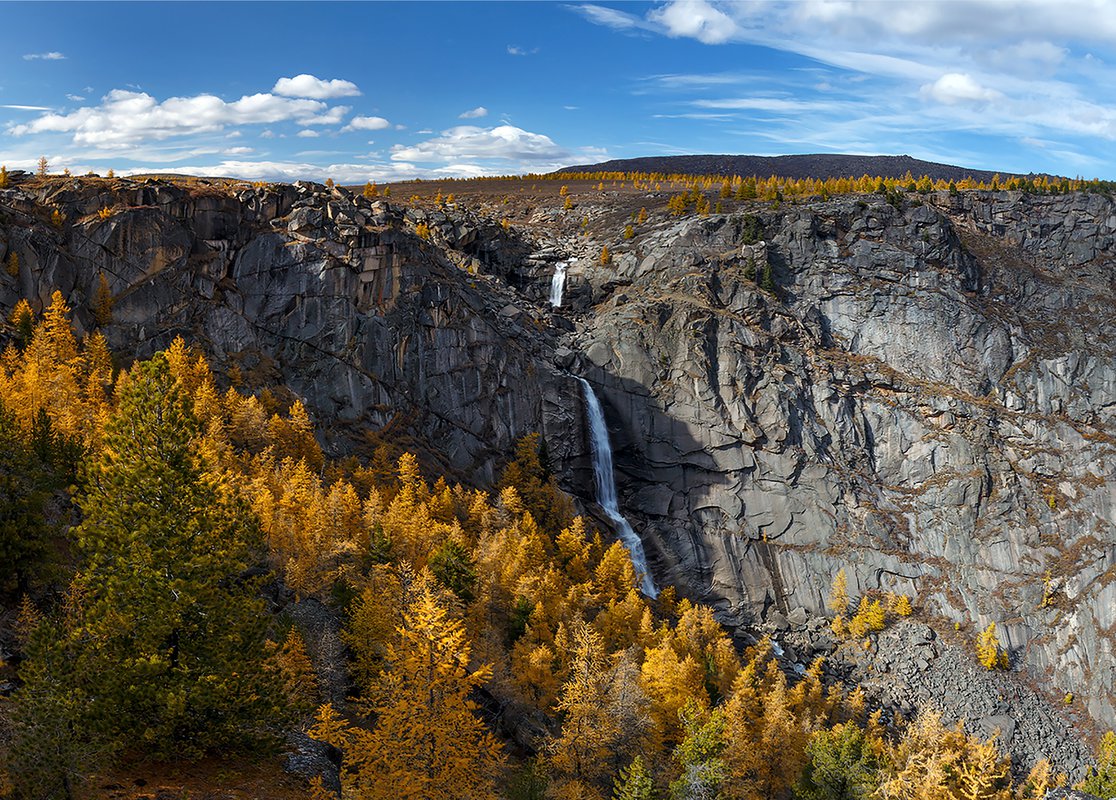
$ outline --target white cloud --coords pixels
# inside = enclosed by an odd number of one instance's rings
[[[351,120],[344,130],[381,130],[391,127],[391,123],[387,119],[377,116],[357,116]]]
[[[359,96],[361,93],[358,87],[350,81],[338,79],[323,80],[309,74],[304,73],[291,78],[280,78],[271,91],[275,94],[290,97],[315,99],[322,100],[352,96]]]
[[[477,159],[495,159],[525,163],[542,162],[551,162],[568,157],[569,153],[545,135],[529,132],[514,126],[502,125],[487,129],[474,126],[459,126],[445,131],[439,136],[411,146],[397,145],[392,148],[391,160],[397,161],[428,163],[433,162],[455,163]]]
[[[1035,41],[1027,40],[984,51],[977,51],[978,58],[991,66],[1001,69],[1014,70],[1026,69],[1030,71],[1048,72],[1054,70],[1064,62],[1069,54],[1069,49],[1047,41]]]
[[[382,163],[340,163],[323,165],[294,161],[258,161],[224,160],[218,162],[183,165],[175,164],[174,172],[187,175],[206,176],[223,176],[252,181],[260,180],[289,182],[299,180],[313,180],[324,181],[327,177],[344,184],[362,184],[370,180],[381,182],[397,181],[423,177],[438,177],[433,170],[422,170],[411,164],[401,163],[386,164]],[[139,174],[158,170],[149,165],[144,165],[116,171],[121,174]],[[30,167],[34,167],[34,162],[29,162]]]
[[[679,107],[660,116],[694,116],[691,112],[714,109],[722,113],[705,117],[710,123],[740,120],[739,131],[724,130],[722,135],[771,138],[773,149],[812,148],[841,151],[912,152],[921,144],[923,157],[950,151],[949,137],[956,132],[1019,141],[1025,137],[1050,139],[1070,150],[1107,149],[1107,143],[1067,142],[1066,137],[1116,140],[1116,22],[1111,0],[914,0],[885,4],[879,0],[665,0],[638,15],[589,4],[572,8],[591,22],[623,32],[644,31],[716,45],[735,42],[796,54],[828,67],[804,81],[760,68],[742,71],[740,82],[753,97],[712,99],[717,83],[734,83],[733,74],[652,76],[651,88],[676,93]],[[989,144],[976,165],[991,155],[998,160],[999,147]],[[634,94],[650,94],[646,84],[635,87]],[[953,162],[973,154],[956,150]]]
[[[611,8],[594,4],[582,4],[572,8],[594,23],[618,30],[645,29],[649,27],[640,17]]]
[[[306,125],[331,123],[336,115],[322,101],[286,98],[265,93],[245,96],[233,102],[227,102],[213,95],[204,94],[191,97],[173,97],[160,102],[147,93],[116,89],[107,94],[98,106],[81,108],[66,114],[45,114],[27,123],[8,127],[8,133],[14,136],[48,133],[71,133],[75,143],[107,148],[119,148],[147,140],[163,140],[171,137],[220,131],[227,126],[251,124],[270,124],[291,120]]]
[[[306,118],[299,120],[300,124],[305,125],[333,125],[341,122],[351,109],[349,106],[337,106],[328,109],[325,113]]]
[[[86,97],[84,96],[67,93],[66,98],[74,102],[81,102],[85,101]]]
[[[932,84],[925,84],[922,88],[923,94],[941,103],[949,105],[964,103],[974,103],[983,104],[1003,98],[1002,93],[979,84],[970,75],[963,73],[946,73]]]
[[[677,0],[654,10],[648,15],[650,20],[663,26],[666,34],[672,37],[692,37],[706,44],[722,44],[731,40],[737,33],[737,25],[731,17],[705,0]]]
[[[228,148],[222,151],[222,155],[230,156],[251,154],[254,150],[253,148],[245,146],[238,146],[236,147]]]
[[[4,105],[0,105],[0,108],[6,108],[15,110],[30,111],[48,111],[53,110],[49,107],[28,105],[8,104]]]
[[[459,119],[473,119],[482,118],[488,115],[488,109],[483,106],[479,106],[469,110],[468,110],[459,114]]]
[[[275,134],[271,129],[266,129],[259,134],[259,138],[264,139],[271,139],[275,138]]]
[[[63,53],[55,51],[40,53],[22,55],[24,60],[48,60],[52,61],[57,60],[63,60],[67,57]]]
[[[318,138],[320,134],[317,131],[309,129],[300,130],[297,134],[297,138]]]
[[[786,98],[758,97],[736,98],[705,100],[694,101],[694,105],[703,108],[733,110],[750,110],[777,113],[790,113],[813,112],[838,109],[842,104],[825,101],[802,100]]]
[[[537,54],[539,51],[539,47],[528,49],[515,45],[507,45],[507,54],[515,56],[525,56]]]

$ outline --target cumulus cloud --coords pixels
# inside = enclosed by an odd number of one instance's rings
[[[310,129],[301,130],[296,134],[298,138],[316,138],[320,135],[317,131]]]
[[[503,125],[491,128],[484,128],[473,126],[459,126],[445,131],[439,136],[410,146],[397,145],[392,148],[391,160],[396,161],[428,163],[433,162],[458,163],[474,159],[495,159],[527,163],[534,162],[549,162],[568,157],[569,153],[545,135],[529,132],[511,125]]]
[[[933,83],[924,85],[921,90],[923,94],[941,103],[952,105],[966,103],[984,104],[1002,98],[1002,93],[981,85],[969,75],[964,73],[946,73]]]
[[[353,96],[358,96],[362,93],[355,84],[347,80],[335,79],[323,80],[309,74],[304,73],[291,78],[280,78],[272,89],[273,93],[281,96],[322,100]]]
[[[462,112],[459,116],[460,119],[476,119],[485,117],[488,113],[488,109],[483,106],[479,106],[469,110]]]
[[[344,130],[381,130],[391,127],[391,123],[387,119],[377,116],[357,116],[352,119]]]
[[[74,102],[81,102],[85,101],[86,97],[79,95],[67,93],[65,96],[70,100]]]
[[[328,109],[326,112],[299,120],[300,124],[305,125],[331,125],[340,123],[352,108],[348,106],[337,106]]]
[[[84,107],[65,114],[51,113],[43,115],[27,123],[8,127],[8,133],[15,136],[49,133],[71,133],[75,143],[108,148],[125,146],[147,140],[163,140],[171,137],[220,131],[227,126],[250,124],[271,124],[291,120],[303,125],[324,124],[335,121],[336,114],[321,101],[280,97],[266,93],[245,96],[233,102],[227,102],[216,96],[205,94],[189,97],[173,97],[160,102],[147,93],[117,89],[108,93],[98,106]]]
[[[63,53],[55,51],[41,53],[29,54],[23,55],[23,59],[28,61],[35,60],[47,60],[51,61],[58,60],[63,60],[67,57]]]

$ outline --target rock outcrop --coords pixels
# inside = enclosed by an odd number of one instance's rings
[[[756,286],[757,265],[742,256],[740,218],[712,217],[667,224],[616,259],[615,271],[590,273],[597,304],[570,348],[584,354],[579,369],[595,383],[613,423],[625,511],[643,519],[641,531],[664,581],[678,582],[743,623],[760,621],[770,609],[822,611],[832,575],[843,566],[860,591],[879,588],[914,595],[923,613],[972,633],[995,620],[1015,663],[1059,696],[1072,691],[1093,718],[1109,726],[1116,720],[1112,630],[1116,619],[1116,534],[1112,492],[1116,367],[1111,346],[1116,205],[1099,195],[1045,197],[971,193],[954,198],[943,192],[920,205],[846,199],[762,214],[767,258],[777,289],[769,294]]]
[[[92,326],[91,300],[103,274],[115,298],[107,334],[114,351],[145,357],[180,335],[210,352],[220,370],[251,377],[251,386],[278,384],[302,399],[335,436],[359,441],[365,432],[391,429],[407,444],[435,443],[443,469],[490,483],[497,463],[520,436],[539,428],[539,399],[556,380],[550,359],[553,336],[539,308],[518,302],[518,295],[498,276],[518,245],[497,226],[462,214],[404,214],[400,208],[315,184],[245,188],[235,193],[202,184],[186,189],[165,183],[120,181],[110,190],[75,180],[30,197],[20,189],[0,193],[0,259],[15,251],[21,268],[19,277],[0,276],[0,306],[9,309],[22,296],[46,304],[53,290],[60,289],[73,307],[79,328]],[[59,209],[66,220],[60,228],[49,224],[50,209]],[[431,242],[414,235],[420,221],[430,230]],[[482,239],[476,233],[486,223],[492,230]],[[354,443],[334,442],[342,451]]]

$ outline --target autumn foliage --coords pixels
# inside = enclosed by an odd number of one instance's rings
[[[20,797],[67,796],[88,773],[116,760],[164,756],[191,758],[265,744],[301,718],[311,735],[339,749],[344,797],[487,800],[505,796],[587,800],[829,798],[1032,800],[1058,781],[1042,763],[1016,787],[996,742],[975,738],[930,712],[886,730],[861,690],[826,681],[820,658],[799,676],[786,673],[767,638],[738,647],[710,608],[679,598],[669,586],[653,601],[642,595],[628,552],[593,529],[556,484],[542,438],[526,436],[510,456],[493,493],[425,473],[418,458],[386,442],[366,461],[332,461],[321,452],[312,415],[298,399],[246,393],[244,376],[226,364],[223,376],[180,338],[151,360],[118,371],[100,334],[75,338],[64,297],[58,292],[40,316],[24,303],[11,316],[12,343],[0,358],[0,497],[12,515],[0,519],[0,590],[12,603],[62,574],[58,603],[21,601],[21,687],[11,700],[12,741],[0,758]],[[263,607],[263,584],[295,598],[329,606],[340,620],[354,695],[329,705],[316,641]],[[909,597],[867,593],[853,605],[843,570],[835,581],[830,602],[850,644],[913,612]],[[506,721],[536,720],[531,752],[504,744],[492,708]],[[1112,773],[1109,757],[1090,778],[1101,785]],[[66,514],[47,514],[50,500],[72,503]],[[307,795],[322,798],[327,790],[319,781]]]

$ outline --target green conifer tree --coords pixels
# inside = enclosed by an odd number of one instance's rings
[[[64,483],[55,479],[49,464],[40,458],[20,427],[15,415],[0,405],[0,594],[12,590],[21,595],[29,588],[31,574],[48,552],[47,540],[52,530],[46,519],[45,506],[51,491]]]
[[[806,749],[807,763],[795,789],[795,797],[804,800],[865,800],[874,795],[879,782],[880,760],[874,752],[863,731],[851,722],[827,730],[821,730],[814,735]]]
[[[183,758],[257,741],[280,716],[280,692],[274,670],[265,669],[265,619],[254,581],[246,578],[261,543],[258,525],[228,485],[206,468],[197,446],[198,424],[188,409],[186,394],[171,375],[165,355],[134,367],[106,429],[104,447],[82,476],[85,492],[76,498],[84,519],[75,532],[82,564],[71,588],[72,601],[63,636],[56,637],[51,650],[62,652],[71,668],[64,676],[46,675],[41,683],[80,699],[82,735],[110,750],[139,749],[147,756]],[[29,685],[19,695],[29,697],[41,690]]]
[[[641,756],[636,755],[627,769],[621,770],[620,774],[615,783],[613,796],[614,800],[650,800],[654,797],[652,776]]]

